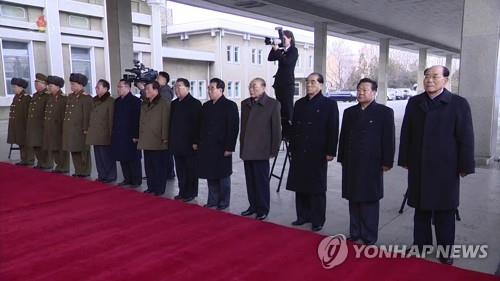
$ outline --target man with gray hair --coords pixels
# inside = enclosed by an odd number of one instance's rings
[[[248,209],[240,214],[243,216],[249,216],[255,213],[258,220],[263,220],[267,217],[270,207],[269,172],[270,174],[269,159],[277,156],[281,140],[280,111],[280,103],[276,100],[268,96],[265,91],[266,87],[265,79],[259,78],[254,78],[250,83],[249,87],[250,97],[241,102],[241,120],[240,143],[240,157],[244,162],[245,175],[248,199],[250,205]]]

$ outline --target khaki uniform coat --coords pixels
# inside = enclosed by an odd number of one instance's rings
[[[82,91],[77,93],[72,93],[68,96],[65,111],[63,123],[63,138],[62,140],[63,150],[71,152],[78,152],[85,151],[89,149],[85,142],[85,132],[89,129],[90,114],[92,107],[92,97]]]
[[[47,100],[47,103],[45,108],[43,138],[43,146],[42,146],[44,150],[54,151],[62,149],[62,135],[64,114],[67,100],[67,97],[62,95],[61,91],[56,95],[50,95]]]
[[[169,148],[167,144],[170,119],[170,102],[163,98],[158,94],[151,102],[148,100],[143,101],[141,107],[139,131],[138,149],[143,150],[165,150]]]
[[[43,143],[43,131],[44,123],[45,109],[49,96],[49,94],[45,91],[44,91],[34,93],[32,98],[29,104],[27,124],[26,141],[26,145],[33,147],[41,147]]]
[[[97,96],[93,98],[92,107],[88,131],[86,137],[86,144],[91,145],[111,145],[111,138],[113,122],[114,104],[114,100],[108,92],[101,97]]]
[[[11,144],[24,145],[26,144],[26,134],[28,111],[29,105],[31,98],[28,94],[27,96],[24,91],[23,92],[15,96],[10,107],[8,129],[7,143]]]

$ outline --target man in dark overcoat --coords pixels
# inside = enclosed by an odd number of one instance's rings
[[[171,111],[169,141],[169,151],[173,153],[175,161],[175,166],[178,180],[179,194],[174,198],[188,202],[193,200],[198,194],[198,179],[196,173],[196,152],[198,148],[199,139],[200,119],[201,109],[202,105],[200,101],[195,98],[189,93],[190,87],[190,82],[184,78],[180,78],[176,80],[175,88],[175,92],[177,99],[173,100],[171,104]]]
[[[306,79],[306,96],[300,99],[295,103],[290,144],[291,159],[287,185],[287,189],[296,192],[296,207],[297,219],[291,225],[302,225],[311,221],[313,231],[321,231],[325,221],[327,178],[328,162],[333,160],[336,155],[338,139],[339,115],[336,102],[325,97],[322,93],[322,89],[324,81],[323,76],[319,73],[311,73]]]
[[[118,83],[117,88],[118,97],[114,101],[113,125],[111,137],[111,149],[114,160],[119,161],[124,179],[118,184],[121,186],[128,186],[137,187],[141,185],[142,181],[142,167],[141,160],[142,154],[140,150],[137,150],[137,143],[139,136],[139,125],[141,105],[141,100],[131,93],[131,83],[125,79],[121,79]]]
[[[242,216],[248,216],[256,213],[256,219],[263,220],[267,217],[270,207],[270,197],[269,174],[270,172],[269,159],[278,155],[281,139],[281,130],[280,103],[276,100],[270,97],[265,93],[266,83],[264,79],[260,78],[254,78],[250,83],[249,87],[250,97],[241,102],[241,122],[240,145],[240,157],[244,162],[246,186],[249,204],[249,208],[241,213]]]
[[[378,86],[376,81],[366,78],[362,78],[357,85],[357,96],[358,104],[347,108],[344,112],[340,134],[337,161],[342,164],[342,197],[349,200],[350,230],[350,240],[372,245],[378,240],[379,201],[383,196],[383,173],[391,169],[393,164],[395,149],[395,136],[394,113],[392,109],[384,105],[378,104],[375,99]]]
[[[445,86],[449,79],[449,71],[446,67],[437,65],[424,70],[424,86],[425,92],[410,99],[407,104],[402,126],[401,133],[398,164],[408,170],[408,205],[415,208],[414,223],[414,244],[421,248],[425,245],[433,245],[431,221],[434,222],[436,238],[438,246],[449,247],[454,244],[455,232],[455,213],[459,203],[459,186],[460,178],[475,172],[473,126],[470,107],[466,99],[448,91]],[[438,258],[443,264],[453,264],[453,259],[448,255],[443,255]]]
[[[199,178],[207,179],[207,183],[209,191],[207,203],[204,207],[216,207],[220,210],[228,209],[230,202],[230,176],[232,173],[232,153],[234,152],[239,130],[239,117],[237,105],[223,95],[225,83],[218,78],[212,78],[210,82],[208,89],[210,100],[206,102],[202,105],[198,159],[198,174]]]

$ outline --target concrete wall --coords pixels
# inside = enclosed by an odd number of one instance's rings
[[[39,42],[35,41],[34,43],[33,41],[33,52],[35,64],[35,72],[40,72],[49,75],[48,70],[48,64],[47,57],[46,46],[45,42]]]

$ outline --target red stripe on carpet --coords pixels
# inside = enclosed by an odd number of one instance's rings
[[[344,264],[330,270],[323,269],[317,256],[317,247],[323,236],[309,232],[245,218],[167,199],[154,197],[129,190],[7,165],[0,164],[1,185],[0,194],[0,280],[42,280],[46,281],[73,280],[111,281],[116,280],[306,280],[431,280],[499,280],[494,276],[442,265],[419,259],[355,259],[353,248]]]

